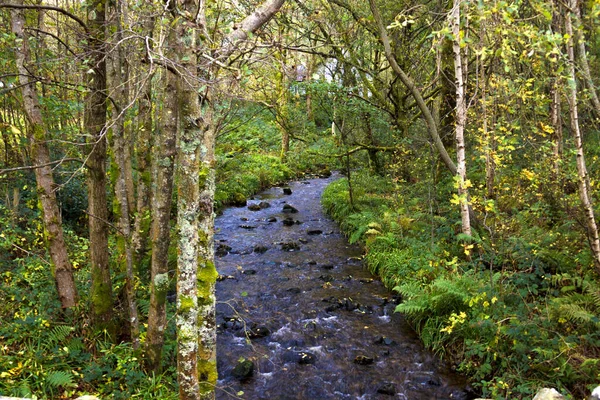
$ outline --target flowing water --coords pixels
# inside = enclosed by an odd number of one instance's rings
[[[255,211],[245,207],[227,209],[216,220],[217,269],[221,275],[217,284],[218,362],[219,376],[217,398],[272,399],[469,399],[463,378],[451,372],[447,366],[425,350],[402,316],[392,313],[399,299],[369,274],[361,260],[361,248],[349,244],[336,225],[321,211],[320,198],[326,185],[337,177],[290,183],[292,194],[284,194],[283,188],[271,188],[247,202]]]

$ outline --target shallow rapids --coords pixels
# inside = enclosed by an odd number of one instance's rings
[[[361,248],[349,244],[336,225],[322,211],[320,197],[326,185],[337,177],[325,179],[313,179],[289,184],[292,194],[284,194],[283,188],[272,188],[249,200],[246,207],[228,208],[216,220],[217,268],[221,276],[217,286],[218,362],[219,377],[217,399],[409,399],[468,399],[464,379],[453,373],[438,358],[424,350],[417,337],[400,315],[392,313],[399,299],[369,273],[361,261]]]

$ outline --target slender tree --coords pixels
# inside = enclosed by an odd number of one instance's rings
[[[590,182],[585,160],[582,135],[580,130],[579,121],[576,75],[575,70],[575,61],[573,38],[572,15],[573,10],[577,7],[577,0],[569,0],[569,9],[565,18],[565,31],[567,35],[568,72],[570,81],[568,87],[568,99],[572,133],[575,144],[577,167],[579,182],[579,196],[585,213],[587,225],[587,234],[596,267],[600,273],[600,241],[591,198]]]
[[[37,184],[37,188],[43,219],[45,237],[52,261],[53,271],[59,298],[64,309],[75,306],[79,300],[74,280],[72,266],[69,259],[63,233],[61,216],[57,201],[49,149],[47,143],[48,134],[44,122],[35,86],[35,81],[30,79],[31,57],[29,46],[29,38],[24,31],[25,20],[21,9],[12,9],[11,14],[11,28],[17,39],[18,48],[15,54],[15,58],[23,100],[23,108],[28,121],[28,136]],[[22,1],[18,1],[15,5],[22,5]]]
[[[461,0],[454,0],[453,7],[450,16],[451,29],[453,37],[453,45],[455,76],[456,94],[456,108],[455,137],[457,152],[457,170],[456,175],[462,223],[462,232],[466,235],[471,235],[471,228],[468,203],[469,197],[466,175],[465,144],[464,133],[467,117],[467,106],[465,98],[465,91],[463,66],[460,42],[461,42],[460,31],[460,14]]]
[[[89,137],[87,148],[88,154],[86,164],[88,175],[88,202],[90,250],[91,284],[91,299],[93,318],[97,329],[106,330],[109,335],[114,337],[117,329],[113,319],[113,295],[108,253],[108,210],[106,192],[107,183],[106,174],[107,152],[107,80],[105,36],[106,8],[106,0],[90,0],[86,5],[88,12],[88,50],[91,68],[86,75],[87,86],[89,91],[85,102],[84,125]]]

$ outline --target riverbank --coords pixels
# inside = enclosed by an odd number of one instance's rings
[[[352,202],[349,195],[347,179],[332,182],[325,190],[322,201],[326,210],[339,224],[351,242],[363,244],[365,251],[365,261],[371,271],[380,276],[387,286],[403,296],[403,302],[395,309],[406,316],[426,347],[454,365],[456,369],[470,376],[474,386],[487,398],[531,398],[540,387],[555,387],[562,393],[573,398],[585,398],[600,380],[600,332],[599,328],[600,300],[597,290],[598,284],[589,276],[580,275],[577,265],[563,249],[574,250],[578,244],[569,242],[572,232],[537,228],[538,236],[532,236],[532,227],[517,226],[510,232],[495,240],[493,244],[478,236],[466,241],[452,221],[461,221],[450,205],[439,205],[429,196],[426,185],[394,183],[382,177],[354,174],[352,182]],[[523,216],[517,215],[512,220],[526,223]]]

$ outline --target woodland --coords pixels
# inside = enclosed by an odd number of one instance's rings
[[[217,379],[215,306],[214,217],[223,207],[241,205],[259,190],[304,176],[338,169],[346,176],[327,187],[321,203],[353,243],[362,243],[367,267],[404,300],[395,310],[406,315],[425,346],[466,376],[482,396],[497,399],[530,399],[540,387],[553,386],[569,398],[582,399],[600,382],[600,242],[597,223],[600,170],[600,101],[598,97],[600,62],[600,3],[595,0],[164,0],[0,0],[0,395],[64,399],[90,394],[118,399],[214,399]]]

